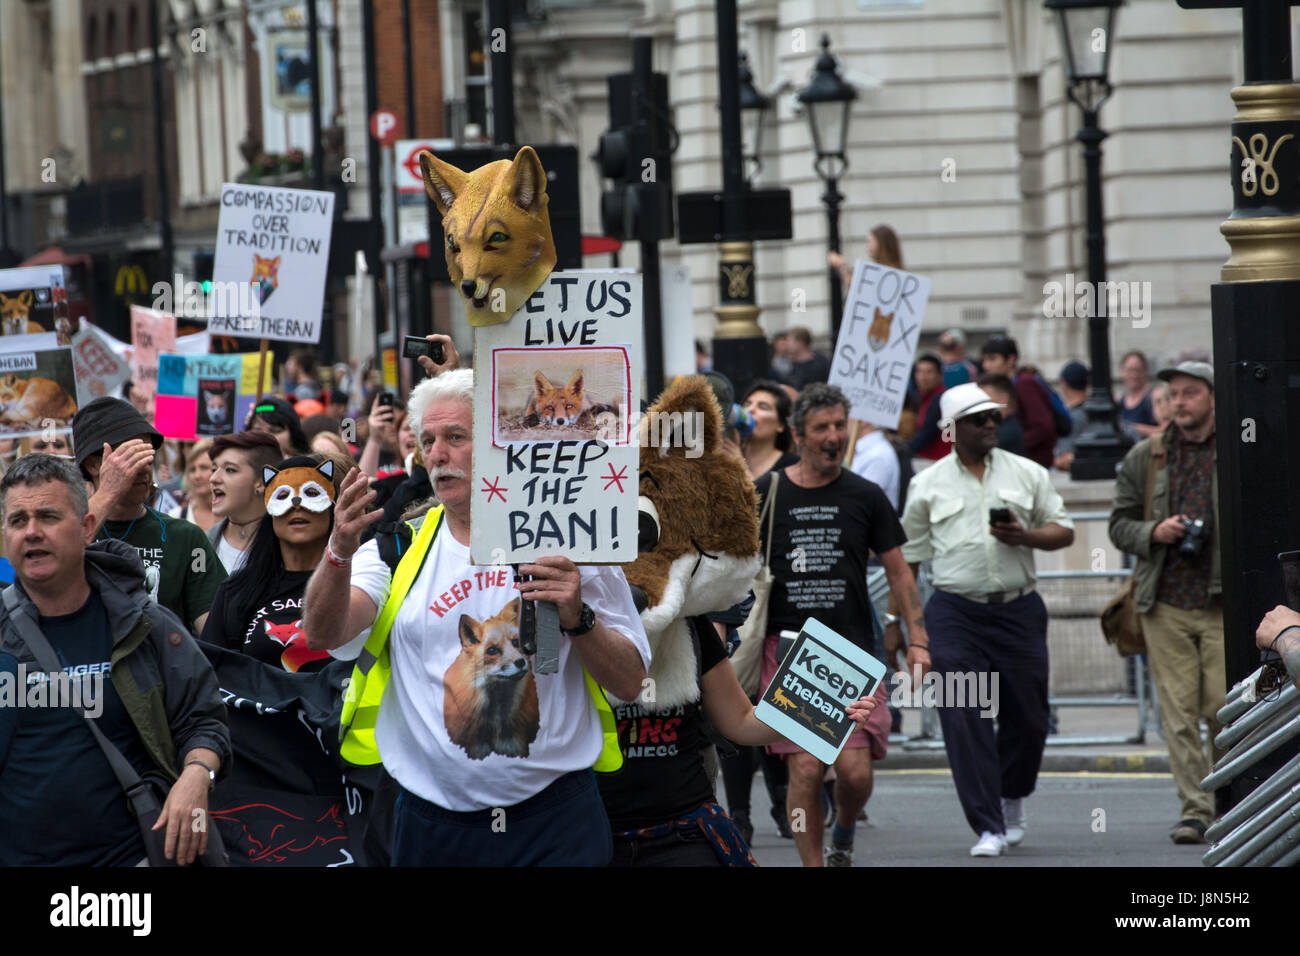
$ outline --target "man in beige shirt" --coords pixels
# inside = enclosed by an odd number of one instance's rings
[[[997,857],[1024,838],[1024,800],[1034,789],[1048,729],[1047,611],[1037,591],[1032,549],[1057,550],[1073,542],[1073,526],[1044,466],[996,447],[1002,407],[974,383],[949,388],[941,398],[941,427],[954,434],[954,451],[912,479],[903,524],[908,539],[901,551],[915,573],[920,562],[931,559],[935,592],[925,609],[925,621],[931,647],[931,669],[939,679],[940,717],[954,782],[969,824],[980,837],[970,854]],[[971,690],[978,686],[992,688],[992,705],[984,708]]]

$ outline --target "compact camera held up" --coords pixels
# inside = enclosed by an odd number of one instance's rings
[[[1210,539],[1208,522],[1203,519],[1182,516],[1180,521],[1185,531],[1185,535],[1178,544],[1179,553],[1192,558],[1199,557]]]

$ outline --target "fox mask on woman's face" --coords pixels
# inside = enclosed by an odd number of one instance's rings
[[[503,323],[538,289],[556,264],[557,258],[547,209],[546,176],[535,150],[524,145],[513,160],[498,160],[467,173],[442,161],[426,150],[418,154],[428,194],[443,216],[445,253],[449,276],[466,303],[469,324],[476,327]]]
[[[335,493],[333,479],[334,465],[329,459],[314,467],[297,465],[278,471],[270,466],[263,466],[263,476],[266,487],[265,495],[266,511],[273,517],[280,517],[289,512],[294,505],[299,505],[310,512],[319,513],[327,511],[335,504]]]

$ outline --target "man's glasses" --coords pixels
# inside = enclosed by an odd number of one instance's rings
[[[1001,411],[995,410],[989,410],[967,416],[963,420],[970,423],[976,427],[982,427],[987,424],[990,420],[996,424],[1001,424],[1003,420],[1003,415]]]

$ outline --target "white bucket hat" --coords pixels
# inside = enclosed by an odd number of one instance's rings
[[[941,406],[940,428],[963,417],[988,410],[1001,410],[1007,406],[996,402],[982,389],[974,383],[965,383],[948,389],[940,395]]]

